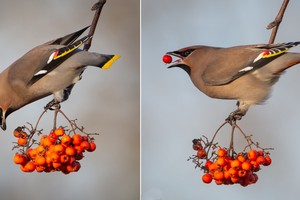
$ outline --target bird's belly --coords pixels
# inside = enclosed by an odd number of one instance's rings
[[[38,81],[36,84],[32,85],[31,89],[34,91],[41,91],[49,93],[53,93],[64,89],[69,86],[75,83],[80,80],[81,76],[80,76],[83,70],[79,70],[75,73],[72,71],[63,73],[59,73],[55,71],[51,72]]]
[[[235,100],[251,102],[251,104],[259,104],[263,102],[267,99],[268,99],[271,87],[267,83],[257,80],[251,80],[256,78],[254,77],[248,76],[244,76],[229,83],[224,85],[213,86],[209,85],[205,85],[205,83],[195,85],[201,91],[208,96],[212,98],[223,99],[233,99]],[[250,84],[247,83],[252,83]]]

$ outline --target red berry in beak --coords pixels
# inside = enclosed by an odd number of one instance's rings
[[[169,64],[172,62],[172,57],[169,55],[164,55],[162,59],[164,63]]]

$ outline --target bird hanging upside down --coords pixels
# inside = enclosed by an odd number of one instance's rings
[[[45,110],[60,103],[67,100],[75,83],[80,80],[83,72],[87,66],[93,66],[105,69],[109,68],[114,61],[120,57],[117,55],[107,55],[80,50],[79,47],[92,37],[88,35],[76,41],[75,41],[89,26],[78,31],[35,47],[4,70],[0,75],[0,119],[1,127],[4,131],[6,128],[6,119],[8,115],[28,104],[52,94],[54,95],[54,99],[46,105]]]
[[[297,46],[300,42],[285,43],[270,45],[266,44],[258,45],[248,45],[225,48],[205,46],[192,46],[166,53],[167,56],[174,56],[180,59],[172,62],[172,58],[168,57],[164,58],[165,62],[172,64],[167,68],[178,67],[184,69],[189,75],[194,85],[201,91],[209,97],[221,99],[230,99],[237,100],[238,109],[232,112],[226,120],[233,121],[239,120],[244,116],[251,105],[263,103],[268,98],[271,91],[271,87],[277,82],[279,78],[286,69],[300,63],[300,53],[296,53],[286,52],[291,48]]]

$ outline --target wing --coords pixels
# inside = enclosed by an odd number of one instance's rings
[[[82,33],[90,27],[91,26],[88,26],[80,30],[73,33],[67,35],[50,41],[44,44],[49,45],[69,45],[73,43]]]
[[[244,75],[250,72],[258,69],[264,66],[273,60],[277,58],[285,53],[291,48],[300,44],[300,42],[291,42],[287,43],[284,43],[272,45],[261,45],[243,46],[227,48],[220,48],[215,51],[223,51],[221,52],[215,52],[217,56],[209,65],[205,71],[202,77],[206,84],[211,85],[222,85],[227,84]]]
[[[50,55],[46,63],[46,65],[43,65],[36,69],[32,78],[28,81],[27,85],[32,85],[49,73],[59,66],[62,63],[72,55],[76,52],[75,51],[89,39],[93,36],[91,36],[88,35],[67,46],[57,49],[54,50]]]

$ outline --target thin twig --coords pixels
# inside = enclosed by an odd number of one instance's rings
[[[84,131],[84,127],[80,127],[76,124],[75,120],[70,120],[66,115],[66,114],[59,109],[57,111],[65,117],[65,118],[69,123],[74,134],[77,132],[74,130],[79,130],[81,132],[85,134],[89,137],[92,135],[99,135],[99,133],[88,133]]]
[[[65,114],[63,114],[65,113],[60,110],[57,111],[61,114],[62,114],[69,123],[74,134],[77,132],[75,132],[76,128],[76,122],[75,124],[73,119],[73,121],[68,118]]]
[[[96,28],[97,24],[99,18],[103,7],[106,2],[106,0],[98,0],[100,1],[96,3],[92,8],[92,10],[96,10],[92,23],[90,28],[89,35],[91,36],[93,36]],[[88,51],[91,45],[92,41],[92,37],[85,43],[85,44],[83,48],[83,50]]]
[[[31,131],[35,132],[37,129],[37,127],[42,117],[47,111],[49,109],[44,109],[44,110],[38,119],[36,124],[33,130]]]
[[[213,137],[210,143],[208,144],[210,144],[207,151],[207,155],[208,155],[211,147],[215,138],[218,133],[222,128],[223,127],[228,123],[230,122],[226,121],[218,128],[213,136]]]
[[[236,124],[235,123],[235,127],[237,127],[242,134],[246,140],[248,144],[248,145],[250,148],[251,150],[251,146],[253,142],[252,143],[251,136],[247,136],[243,130]]]
[[[285,11],[289,2],[289,0],[284,0],[284,1],[274,21],[268,24],[267,29],[273,29],[269,40],[269,44],[273,44],[275,40],[275,36],[276,37],[279,26],[282,21]]]
[[[266,150],[274,150],[274,148],[264,148],[260,147],[260,146],[256,141],[256,143],[252,141],[251,136],[252,135],[248,136],[247,136],[243,130],[236,124],[235,125],[239,130],[242,134],[246,140],[248,144],[244,149],[244,152],[248,146],[251,150],[252,148],[251,146],[253,145],[257,148],[261,149],[265,151]]]
[[[54,131],[56,129],[57,125],[57,116],[59,108],[57,108],[59,107],[55,108],[54,115],[53,129]]]
[[[234,134],[236,125],[235,121],[232,125],[231,123],[232,128],[231,135],[230,144],[228,152],[230,155],[230,152],[232,152],[231,156],[233,156],[234,152]]]

